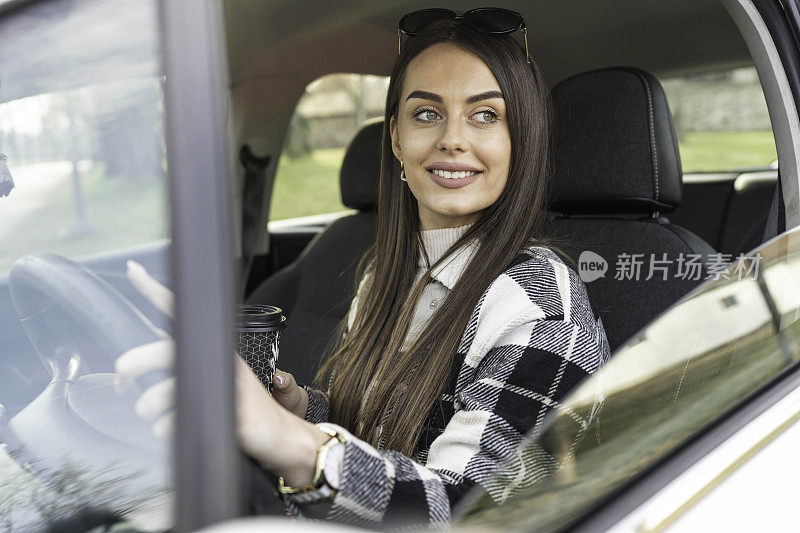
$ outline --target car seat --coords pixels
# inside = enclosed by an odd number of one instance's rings
[[[281,332],[278,367],[292,373],[299,384],[308,384],[312,381],[324,350],[338,322],[346,315],[355,292],[355,270],[360,258],[374,241],[377,229],[375,211],[377,204],[380,155],[380,144],[383,120],[365,124],[352,140],[346,151],[340,173],[341,202],[349,208],[357,209],[358,213],[337,219],[314,237],[295,261],[268,278],[248,296],[247,302],[275,305],[281,308],[287,317],[287,327]]]
[[[646,71],[629,67],[615,67],[580,74],[560,82],[552,91],[555,112],[554,167],[549,194],[551,211],[556,214],[549,222],[548,234],[562,243],[562,249],[577,262],[594,310],[602,318],[612,351],[709,275],[707,266],[713,259],[714,249],[702,239],[684,228],[671,224],[662,214],[672,211],[681,203],[682,177],[679,151],[665,94],[659,82]],[[593,279],[600,271],[595,269],[605,261],[608,268],[604,276]],[[698,267],[687,267],[691,255]],[[633,266],[640,260],[638,280]],[[649,280],[651,259],[656,267]]]

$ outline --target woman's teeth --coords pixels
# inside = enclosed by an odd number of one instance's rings
[[[431,172],[444,178],[451,179],[455,179],[464,178],[476,174],[476,171],[462,171],[454,172],[436,169],[432,169]]]

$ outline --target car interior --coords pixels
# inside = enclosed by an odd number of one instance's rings
[[[27,449],[28,455],[15,463],[29,471],[34,458],[61,469],[60,451],[78,449],[101,462],[127,458],[166,485],[171,465],[165,446],[133,410],[140,390],[115,394],[114,360],[120,353],[173,331],[174,319],[140,293],[126,276],[126,262],[139,261],[156,280],[173,289],[181,272],[173,268],[169,220],[178,198],[170,197],[165,128],[163,51],[158,38],[159,2],[64,0],[0,4],[0,28],[11,52],[0,53],[0,156],[7,153],[18,187],[0,200],[5,218],[0,227],[0,377],[0,451]],[[602,319],[612,352],[670,343],[670,325],[702,322],[687,315],[645,333],[644,329],[677,302],[698,303],[698,316],[711,306],[750,311],[733,296],[692,299],[708,276],[786,230],[784,195],[778,172],[774,136],[788,143],[773,97],[754,131],[767,136],[769,157],[755,165],[687,166],[685,123],[703,133],[706,121],[727,122],[678,105],[676,79],[733,79],[734,70],[748,79],[755,100],[776,89],[763,60],[755,62],[725,0],[599,0],[572,2],[501,0],[492,4],[519,12],[526,18],[528,48],[548,81],[554,109],[552,168],[548,189],[547,236],[577,267],[587,260],[603,271],[585,284],[595,316]],[[306,189],[303,197],[280,196],[281,179],[316,177],[322,166],[295,166],[292,174],[281,171],[282,161],[296,161],[291,145],[295,130],[319,131],[297,119],[312,107],[305,100],[320,83],[339,75],[387,79],[397,53],[399,17],[420,8],[439,7],[461,12],[482,4],[442,0],[433,5],[418,0],[322,2],[287,0],[222,0],[221,7],[225,52],[220,65],[226,76],[224,106],[232,179],[239,301],[280,307],[288,321],[281,333],[278,367],[293,374],[299,384],[311,384],[336,326],[347,313],[356,288],[355,267],[375,238],[383,103],[367,112],[342,111],[353,102],[333,98],[323,105],[334,130],[347,121],[347,141],[323,146],[333,188]],[[339,207],[295,215],[276,215],[280,209],[329,198],[335,188]],[[78,216],[97,221],[93,230],[79,224],[60,228],[60,208],[74,203]],[[114,167],[107,151],[137,158],[138,180]],[[621,259],[659,261],[662,267],[619,276]],[[58,130],[61,140],[84,134],[83,142],[50,147],[47,129]],[[19,122],[14,113],[41,114],[39,132],[29,117]],[[720,351],[721,369],[738,355]],[[178,244],[187,248],[204,246],[203,238]],[[96,42],[120,41],[98,54]],[[661,399],[643,385],[644,399]],[[89,209],[82,213],[81,180]],[[735,108],[738,100],[722,100],[722,107]],[[124,203],[126,194],[148,204]],[[136,497],[140,487],[133,481],[128,489]],[[208,215],[211,224],[229,218]],[[37,230],[50,240],[32,240]],[[783,155],[785,177],[792,172]],[[31,30],[43,27],[48,39]],[[683,385],[683,373],[670,376]],[[87,114],[75,121],[74,110]]]
[[[767,215],[776,193],[776,171],[755,175],[738,172],[683,175],[669,104],[658,79],[753,64],[734,22],[719,2],[702,0],[669,2],[596,2],[586,5],[502,2],[500,6],[521,12],[526,17],[530,50],[551,86],[556,115],[553,173],[550,184],[549,236],[577,262],[583,250],[595,252],[612,264],[617,254],[652,254],[669,262],[666,271],[645,280],[615,279],[611,272],[587,285],[595,314],[602,318],[613,351],[703,280],[676,276],[677,257],[699,255],[703,270],[711,254],[727,254],[728,261],[762,243]],[[296,7],[285,4],[280,11],[255,3],[226,3],[226,27],[238,29],[227,34],[236,140],[261,156],[279,156],[285,130],[274,125],[285,124],[306,86],[327,73],[342,72],[387,75],[393,59],[397,20],[404,13],[427,6],[415,1],[377,8],[351,2],[340,11],[323,14],[307,10],[297,20],[290,15]],[[334,325],[346,314],[352,294],[355,264],[373,239],[381,120],[376,118],[359,130],[348,146],[339,174],[342,204],[355,211],[317,225],[301,219],[266,232],[263,224],[253,249],[241,251],[252,258],[245,296],[248,302],[276,305],[285,310],[289,325],[281,340],[281,365],[303,383],[311,381]],[[267,209],[276,163],[263,169],[266,186],[261,210]],[[252,24],[266,20],[281,20],[278,32],[261,31]],[[461,10],[474,6],[445,1],[440,7]]]

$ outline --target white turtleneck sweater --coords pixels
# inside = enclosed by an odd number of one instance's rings
[[[457,251],[447,260],[433,271],[431,280],[425,288],[416,307],[406,338],[400,350],[406,351],[424,328],[442,301],[457,282],[472,257],[477,250],[477,242],[473,241],[466,244]],[[472,225],[473,223],[457,227],[427,230],[421,231],[422,241],[432,266]],[[364,282],[363,279],[351,306],[348,318],[348,330],[352,327],[358,302],[359,295]],[[420,250],[414,284],[420,279],[428,267]]]
[[[425,288],[417,305],[407,336],[400,350],[406,351],[422,331],[436,310],[460,277],[472,256],[477,251],[477,247],[473,245],[466,245],[460,249],[443,265],[432,272],[432,279]],[[470,228],[472,224],[457,227],[421,231],[423,243],[431,265],[438,261],[451,246]],[[424,261],[421,251],[418,260],[418,266],[414,282],[416,283],[423,275],[429,266]]]

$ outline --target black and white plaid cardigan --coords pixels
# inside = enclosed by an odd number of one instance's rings
[[[462,338],[451,382],[441,401],[428,419],[414,460],[395,451],[379,450],[341,429],[347,437],[340,473],[340,487],[326,515],[329,520],[370,527],[388,527],[406,525],[445,526],[450,522],[452,506],[474,485],[483,485],[492,495],[498,492],[487,486],[497,468],[515,456],[515,451],[525,435],[536,435],[549,411],[560,408],[560,401],[580,382],[609,359],[610,351],[601,320],[594,317],[584,286],[577,273],[549,249],[532,246],[520,253],[506,270],[487,288],[473,312]],[[328,404],[324,394],[309,387],[308,420],[314,423],[327,422]],[[588,426],[588,420],[575,420],[579,428]],[[555,465],[545,464],[540,473]]]

